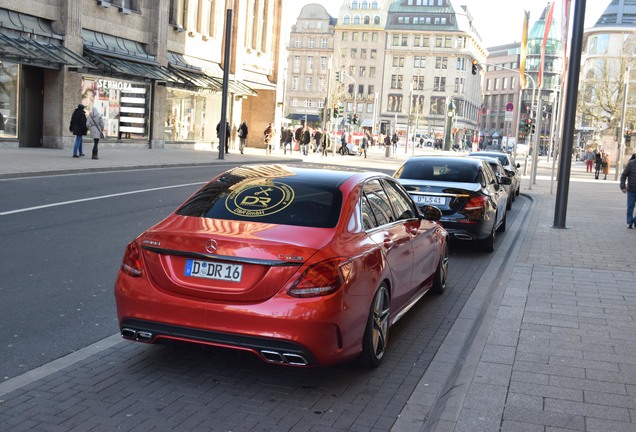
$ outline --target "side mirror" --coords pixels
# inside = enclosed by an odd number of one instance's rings
[[[441,219],[442,215],[441,211],[436,207],[434,206],[429,205],[425,205],[420,209],[421,215],[422,213],[423,218],[429,221],[438,221]]]
[[[512,179],[506,176],[502,176],[498,178],[499,183],[503,185],[508,185],[512,184]]]

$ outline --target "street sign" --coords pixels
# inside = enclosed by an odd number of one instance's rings
[[[509,122],[511,122],[513,119],[513,112],[511,111],[506,111],[504,121]]]
[[[514,108],[514,106],[512,102],[508,102],[506,105],[506,111],[508,112],[512,112]]]

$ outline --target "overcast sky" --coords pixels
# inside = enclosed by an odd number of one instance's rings
[[[475,19],[475,25],[483,40],[485,47],[490,47],[520,41],[522,32],[524,8],[530,11],[530,27],[539,17],[547,4],[546,0],[452,0],[455,6],[467,5],[469,11]],[[294,24],[303,6],[313,3],[322,4],[330,15],[337,18],[340,7],[344,0],[285,0],[283,13],[289,20],[289,26]],[[586,28],[594,25],[602,12],[607,8],[611,0],[587,0],[586,5]],[[561,0],[557,0],[555,8],[555,18],[560,20],[561,12]],[[575,6],[576,0],[571,3],[573,9]]]

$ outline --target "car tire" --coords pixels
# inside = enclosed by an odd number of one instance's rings
[[[390,307],[390,301],[389,292],[387,286],[383,283],[376,292],[372,302],[362,343],[362,352],[359,359],[362,366],[369,368],[375,368],[380,364],[386,350],[388,342]]]
[[[444,243],[442,252],[441,252],[432,288],[431,287],[431,292],[438,295],[443,293],[446,287],[447,278],[448,272],[448,244]]]
[[[506,203],[506,210],[511,210],[512,206],[512,202],[514,201],[514,193],[509,196]]]
[[[496,234],[495,233],[496,230],[494,224],[493,225],[492,230],[489,236],[485,238],[480,240],[480,246],[481,250],[482,250],[489,253],[494,252],[494,246]]]
[[[504,215],[504,216],[501,223],[497,229],[497,232],[505,232],[506,228],[507,215],[507,211]]]

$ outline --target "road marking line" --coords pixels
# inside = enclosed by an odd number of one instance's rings
[[[203,184],[206,182],[196,182],[198,183],[193,183],[169,186],[125,192],[81,199],[61,202],[13,210],[2,212],[0,212],[0,216],[4,216],[13,214],[20,213],[58,206],[73,204],[90,201],[110,198],[128,195],[143,193],[175,188],[194,186]]]

